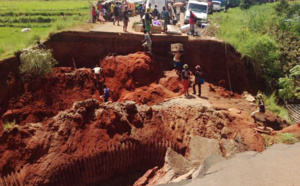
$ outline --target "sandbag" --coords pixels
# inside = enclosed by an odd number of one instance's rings
[[[183,51],[183,44],[179,43],[173,43],[175,44],[171,44],[171,52]]]
[[[183,33],[187,33],[190,29],[190,25],[188,24],[186,25],[184,25],[180,27],[180,29],[182,32]]]
[[[182,34],[181,30],[177,27],[173,25],[167,25],[167,34],[178,35],[182,35]]]

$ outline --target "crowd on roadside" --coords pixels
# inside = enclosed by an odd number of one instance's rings
[[[155,4],[153,8],[153,6],[150,2],[148,5],[144,4],[135,4],[129,3],[125,0],[126,1],[121,1],[105,3],[100,1],[95,5],[91,4],[92,18],[92,22],[95,23],[99,22],[103,24],[106,20],[114,23],[114,25],[120,26],[120,21],[124,22],[123,23],[123,31],[127,33],[127,28],[129,20],[129,17],[133,15],[133,13],[139,14],[144,28],[147,32],[151,33],[151,28],[155,25],[159,26],[163,26],[163,32],[167,33],[168,29],[168,25],[176,25],[180,19],[180,15],[181,7],[174,4],[174,1],[168,1],[162,9],[161,12]],[[192,35],[194,35],[194,27],[197,18],[194,13],[190,9],[190,20],[189,22]]]

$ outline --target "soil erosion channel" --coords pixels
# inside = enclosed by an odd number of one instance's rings
[[[232,47],[218,41],[208,40],[191,41],[183,37],[168,37],[158,36],[153,38],[155,56],[142,52],[141,44],[142,36],[125,37],[117,34],[63,32],[52,36],[46,43],[47,47],[52,48],[54,57],[60,62],[59,67],[54,68],[52,73],[46,77],[23,83],[18,73],[19,58],[15,57],[2,62],[0,69],[4,71],[0,84],[2,89],[0,102],[2,122],[15,120],[17,124],[11,129],[3,131],[3,126],[1,122],[0,151],[0,183],[4,185],[19,185],[23,184],[34,185],[133,185],[141,177],[145,177],[152,170],[151,175],[156,178],[152,183],[163,183],[159,178],[166,162],[166,154],[172,154],[170,149],[189,161],[193,150],[189,142],[198,136],[217,140],[217,148],[224,157],[234,153],[249,150],[264,151],[264,140],[253,128],[253,121],[250,116],[250,112],[256,109],[238,95],[244,90],[255,91],[258,87],[254,86],[256,80],[251,66],[246,66]],[[203,97],[182,97],[182,86],[176,73],[172,68],[172,58],[170,54],[170,43],[183,43],[185,52],[184,62],[189,64],[192,70],[199,63],[204,71],[204,77],[208,82],[203,85]],[[100,62],[104,75],[100,80],[100,87],[105,83],[113,92],[112,102],[104,103],[100,97],[103,88],[95,89],[95,78],[90,69]],[[235,93],[226,90],[228,82],[227,64],[229,70],[232,87]],[[235,108],[240,111],[231,112],[228,108]],[[74,60],[78,69],[72,68]],[[150,184],[148,179],[143,184]],[[107,55],[113,51],[114,55]]]

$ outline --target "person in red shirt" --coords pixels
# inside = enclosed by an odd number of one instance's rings
[[[97,19],[97,13],[95,8],[93,5],[92,9],[93,23],[95,23]]]
[[[190,9],[190,16],[189,20],[191,35],[195,36],[194,35],[194,31],[195,23],[197,19],[196,15],[192,12],[192,9]]]

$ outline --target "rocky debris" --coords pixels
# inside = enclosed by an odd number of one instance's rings
[[[86,99],[88,100],[79,101],[74,103],[72,107],[72,109],[79,109],[81,107],[86,108],[94,106],[99,106],[99,104],[98,100],[94,99]]]
[[[227,110],[231,113],[236,114],[241,114],[241,110],[234,108],[230,108]]]
[[[194,136],[192,137],[191,138],[190,143],[188,147],[187,154],[188,154],[187,157],[190,161],[200,163],[198,164],[202,164],[209,156],[216,154],[217,155],[221,155],[220,147],[219,145],[219,141],[215,139],[210,139],[199,136]]]
[[[242,94],[242,97],[246,100],[250,102],[254,102],[256,100],[254,96],[253,96],[249,93],[246,91],[245,90]]]
[[[149,148],[158,149],[161,159],[147,162],[148,169],[160,165],[158,162],[162,163],[166,149],[159,150],[159,146],[170,147],[179,154],[175,154],[169,149],[166,167],[155,172],[155,170],[149,175],[155,175],[148,179],[149,183],[153,178],[153,183],[157,183],[164,174],[169,181],[178,181],[184,179],[193,177],[201,172],[201,165],[207,157],[214,153],[220,154],[220,149],[218,141],[222,139],[235,139],[237,143],[243,143],[245,149],[249,147],[254,148],[251,141],[245,141],[242,134],[234,126],[235,117],[231,117],[228,111],[223,110],[219,111],[213,109],[209,103],[205,100],[198,101],[190,100],[180,97],[151,106],[134,104],[133,102],[119,103],[118,102],[101,104],[96,100],[92,99],[76,102],[72,108],[60,112],[54,117],[50,118],[41,124],[35,124],[43,128],[35,127],[33,123],[29,129],[26,129],[27,125],[11,130],[16,132],[7,133],[0,138],[0,153],[6,154],[0,158],[2,163],[0,167],[1,176],[6,175],[19,168],[26,165],[26,179],[29,184],[42,184],[57,174],[60,169],[66,165],[71,166],[74,164],[68,163],[79,157],[89,157],[96,153],[105,153],[112,146],[117,146],[113,149],[119,149],[118,145],[128,141],[136,143],[149,143]],[[175,167],[177,162],[186,161],[190,163],[186,163],[190,168]],[[8,150],[6,144],[8,138],[13,139],[10,143],[14,150]],[[265,145],[259,141],[255,148],[259,149]],[[32,156],[36,150],[33,149],[43,149],[36,156]],[[154,154],[145,152],[145,158],[148,159]],[[31,147],[23,150],[22,146],[27,146],[28,142],[32,143]],[[129,143],[124,150],[125,152],[133,148]],[[119,163],[116,163],[111,170],[118,170]],[[130,171],[135,171],[138,167],[133,166]],[[136,161],[145,161],[136,156]],[[111,178],[108,176],[101,178],[101,180]],[[253,141],[257,140],[257,136],[253,136]],[[30,131],[33,132],[28,135],[24,134]],[[23,157],[32,157],[28,159],[23,159]],[[241,136],[238,140],[235,136]],[[33,174],[33,170],[39,174]],[[171,180],[172,174],[176,174]],[[22,134],[28,137],[21,137]],[[11,162],[15,157],[16,161]],[[170,169],[171,165],[175,168]],[[117,161],[123,161],[122,158]]]
[[[216,93],[221,96],[225,98],[240,98],[242,97],[238,94],[231,91],[229,91],[222,87],[215,86],[211,84],[209,84],[209,91],[212,92]]]
[[[287,121],[273,114],[268,111],[264,113],[260,113],[260,112],[254,115],[256,121],[260,122],[266,127],[270,127],[275,130],[280,130],[288,126],[288,125]]]

